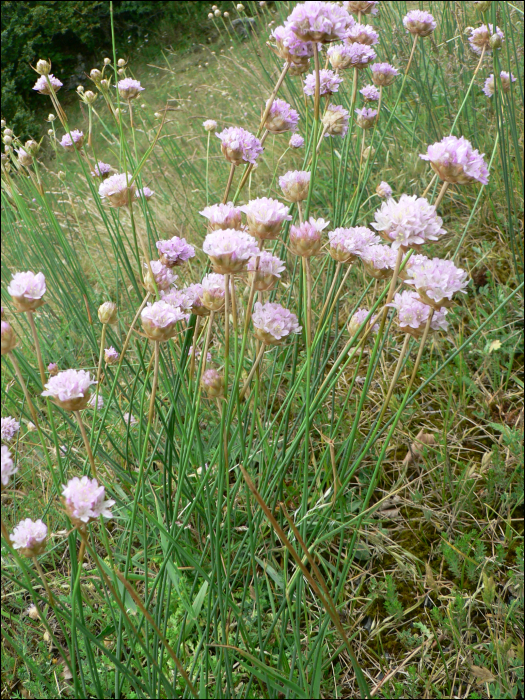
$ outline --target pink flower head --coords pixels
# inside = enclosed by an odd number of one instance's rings
[[[18,311],[30,311],[36,309],[44,303],[42,299],[46,291],[45,275],[41,272],[35,274],[31,271],[14,273],[7,289],[8,293],[12,296],[14,303]]]
[[[98,177],[104,179],[108,177],[113,170],[112,166],[100,161],[94,166],[94,170],[90,172],[92,177]]]
[[[141,321],[145,333],[151,340],[160,341],[166,341],[173,337],[177,331],[177,323],[185,319],[186,315],[180,308],[173,306],[162,299],[153,303],[148,303],[141,313]]]
[[[500,76],[500,87],[503,92],[509,92],[511,83],[516,81],[515,76],[511,73],[505,71],[501,71]],[[490,75],[486,80],[484,84],[483,91],[486,96],[492,97],[495,92],[494,74],[490,74]]]
[[[104,360],[107,365],[113,365],[119,362],[120,356],[117,350],[112,346],[104,350]]]
[[[16,336],[12,328],[8,322],[2,319],[1,322],[1,354],[3,355],[9,353],[15,347],[17,343]]]
[[[289,144],[290,147],[295,149],[303,147],[305,142],[303,137],[298,134],[293,134],[290,139]]]
[[[33,557],[43,552],[47,536],[47,527],[41,519],[34,521],[28,518],[19,523],[14,529],[10,536],[10,538],[13,548],[19,550],[24,556]]]
[[[63,83],[52,74],[47,75],[47,79],[45,75],[41,75],[36,82],[32,89],[42,94],[48,95],[52,94],[49,85],[50,82],[52,87],[55,93],[63,86]]]
[[[415,287],[422,301],[438,309],[449,304],[454,294],[458,292],[466,293],[465,288],[469,282],[466,271],[456,267],[452,261],[436,258],[419,263],[411,265],[407,271],[408,278],[405,282]]]
[[[353,315],[348,323],[348,329],[351,337],[355,336],[361,326],[365,321],[369,314],[369,310],[360,307]],[[379,330],[379,325],[375,323],[376,317],[372,316],[363,330],[367,330],[367,327],[372,326],[371,331],[376,334]]]
[[[169,304],[182,310],[186,315],[186,321],[189,317],[188,312],[192,311],[193,302],[193,298],[184,290],[170,289],[172,290],[160,292],[161,299]]]
[[[391,242],[394,249],[401,247],[413,247],[427,242],[436,240],[447,232],[442,227],[442,219],[437,214],[434,206],[429,204],[426,199],[411,195],[403,194],[397,202],[392,198],[387,199],[375,213],[375,222],[370,225],[378,231],[384,239]]]
[[[340,105],[329,104],[321,120],[326,132],[326,136],[335,136],[344,137],[348,130],[349,112]]]
[[[195,357],[196,361],[199,361],[202,355],[202,350],[198,347],[196,348],[195,349]],[[212,362],[212,356],[210,352],[208,352],[206,358],[206,362],[208,363]],[[192,356],[194,351],[194,347],[195,346],[191,345],[188,351],[188,356]]]
[[[491,38],[495,35],[501,43],[505,40],[504,34],[500,28],[491,24],[483,25],[473,30],[469,38],[469,44],[472,51],[480,56],[484,48],[486,54],[492,54],[492,49]]]
[[[429,12],[416,9],[409,11],[403,19],[403,23],[408,32],[421,37],[425,37],[431,34],[436,28],[437,24],[433,17]]]
[[[376,270],[393,270],[395,266],[397,258],[397,255],[394,249],[389,246],[380,244],[376,244],[364,248],[356,254],[363,260],[363,262],[367,265]]]
[[[126,411],[123,415],[123,420],[125,424],[129,426],[133,426],[138,424],[138,421],[134,415]]]
[[[296,132],[299,119],[299,113],[294,109],[284,100],[277,98],[273,100],[267,119],[264,126],[271,132],[279,134],[288,131]]]
[[[420,154],[420,158],[430,161],[432,167],[442,180],[453,183],[462,184],[469,184],[475,180],[484,185],[488,184],[489,175],[487,166],[483,156],[478,150],[474,149],[469,141],[463,137],[451,136],[444,137],[441,141],[428,146],[427,154]]]
[[[154,196],[155,192],[150,189],[150,188],[146,186],[140,189],[136,189],[135,196],[136,199],[144,198],[144,199],[148,200],[152,198]]]
[[[224,378],[215,368],[210,368],[203,372],[201,379],[201,386],[209,397],[216,398],[223,396],[224,392]]]
[[[209,310],[204,306],[203,301],[204,288],[202,284],[198,283],[190,285],[183,290],[191,305],[191,312],[199,316],[206,316],[209,314]]]
[[[390,85],[395,79],[399,72],[398,70],[388,63],[375,63],[370,66],[372,73],[372,81],[377,87]]]
[[[84,135],[82,131],[77,130],[73,130],[69,133],[64,134],[60,142],[60,144],[65,150],[69,151],[78,150],[82,147],[84,139]]]
[[[343,39],[348,26],[353,20],[344,9],[332,2],[322,2],[315,0],[297,4],[286,20],[286,27],[290,28],[299,39],[308,42],[317,42],[326,43]]]
[[[289,207],[283,204],[277,200],[265,197],[261,197],[250,201],[245,205],[241,206],[240,210],[246,214],[248,222],[248,229],[251,234],[261,239],[275,239],[279,235],[283,222],[291,220],[292,218],[289,213]]]
[[[222,308],[224,304],[225,290],[225,279],[224,275],[216,273],[209,273],[202,279],[202,302],[207,309],[211,311],[216,311]]]
[[[254,282],[254,288],[258,291],[267,291],[272,290],[282,273],[285,269],[285,265],[283,261],[268,251],[262,251],[258,257],[252,257],[248,262],[247,268],[249,273],[250,282]]]
[[[175,235],[172,239],[157,241],[156,246],[159,253],[160,262],[167,267],[170,268],[181,265],[195,256],[195,251],[194,247],[187,243],[185,238],[180,238]]]
[[[354,260],[356,256],[360,256],[364,250],[371,246],[379,244],[380,240],[378,236],[371,230],[362,226],[350,228],[338,228],[328,233],[330,245],[329,252],[331,257],[340,262],[350,262]]]
[[[142,87],[139,81],[131,78],[125,78],[117,82],[117,87],[119,91],[121,98],[125,100],[129,100],[137,97],[145,88]]]
[[[88,405],[94,408],[96,403],[97,409],[97,410],[101,410],[103,408],[104,404],[104,400],[102,395],[98,393],[98,397],[96,394],[93,394],[90,399]]]
[[[155,284],[157,289],[158,290],[167,290],[170,286],[174,284],[178,277],[170,268],[162,264],[160,260],[150,261],[150,266],[148,267],[147,263],[144,263],[144,285],[148,292],[154,294],[156,293]]]
[[[207,132],[211,132],[216,130],[217,128],[217,122],[214,120],[209,119],[204,121],[202,125]]]
[[[74,524],[87,523],[97,520],[101,516],[107,518],[111,518],[113,513],[108,509],[116,503],[111,499],[106,499],[105,488],[103,485],[99,485],[96,479],[89,479],[86,475],[80,478],[76,477],[69,480],[66,485],[62,485],[62,493],[64,505],[66,512]]]
[[[297,202],[306,200],[308,196],[308,191],[311,177],[311,173],[307,171],[299,171],[289,171],[282,176],[279,177],[279,185],[283,192],[285,199],[290,202]]]
[[[1,482],[2,488],[7,486],[11,477],[18,471],[18,467],[15,465],[11,455],[11,453],[7,446],[3,445],[1,447]]]
[[[239,228],[241,225],[241,210],[230,202],[226,204],[216,204],[206,207],[199,213],[208,219],[208,231],[232,228]]]
[[[244,269],[249,258],[259,253],[259,249],[255,238],[243,231],[231,229],[210,232],[206,237],[203,244],[203,250],[210,258],[215,271],[221,274],[228,274],[240,271]]]
[[[252,316],[252,322],[255,330],[255,334],[258,339],[265,344],[281,344],[286,338],[292,334],[297,334],[301,332],[302,328],[298,323],[297,316],[287,309],[276,303],[267,303],[263,305],[259,302],[256,302]]]
[[[20,428],[20,423],[10,416],[1,418],[1,438],[3,442],[11,442],[11,441],[19,430]]]
[[[330,47],[327,52],[330,63],[335,70],[341,70],[351,67],[362,68],[366,66],[376,55],[373,49],[362,44],[337,44]]]
[[[428,257],[422,254],[412,254],[406,263],[403,269],[399,271],[399,279],[405,281],[409,279],[409,271],[412,266],[421,264],[425,263],[429,261]]]
[[[306,42],[299,39],[289,25],[275,27],[269,37],[274,40],[276,44],[278,56],[282,59],[291,62],[295,62],[299,59],[305,58],[307,59],[313,56],[313,44],[310,42]]]
[[[368,129],[374,126],[378,112],[374,109],[363,107],[365,108],[360,109],[356,109],[355,112],[357,115],[356,122],[360,127],[364,129]]]
[[[369,14],[376,15],[378,12],[378,1],[352,1],[344,0],[343,5],[348,12],[365,14]]]
[[[47,369],[50,375],[55,377],[57,373],[58,375],[58,367],[57,363],[48,363]]]
[[[355,23],[347,32],[345,36],[345,41],[348,43],[354,43],[371,46],[377,44],[379,40],[379,36],[378,32],[374,30],[372,26],[363,24]]]
[[[58,405],[66,410],[76,411],[85,408],[90,398],[90,386],[98,382],[92,379],[90,373],[84,370],[67,369],[51,377],[45,386],[45,391],[42,392],[42,396],[49,396]]]
[[[377,195],[383,199],[387,199],[391,197],[393,192],[391,186],[387,183],[385,181],[381,181],[376,187],[376,191]]]
[[[373,85],[368,85],[363,87],[360,91],[361,95],[362,95],[366,102],[373,101],[378,101],[380,96],[379,90]]]
[[[290,227],[289,241],[291,250],[297,255],[305,257],[309,257],[319,252],[322,244],[321,233],[330,223],[321,218],[317,219],[311,218],[301,224]]]
[[[397,310],[397,323],[400,329],[418,338],[422,336],[432,308],[420,301],[416,292],[407,291],[396,294],[392,302],[387,305]],[[446,308],[440,311],[435,311],[429,328],[436,331],[448,329],[448,323],[445,317],[448,312]]]
[[[240,127],[229,127],[220,132],[215,135],[221,139],[221,149],[227,160],[233,164],[239,165],[243,162],[255,164],[258,157],[263,153],[263,149],[259,139],[249,132]]]
[[[128,173],[112,175],[99,184],[99,194],[102,199],[108,199],[111,207],[122,207],[132,203],[136,196],[136,187],[134,183],[132,185],[132,175]]]
[[[330,95],[338,91],[339,86],[343,79],[334,73],[334,71],[327,69],[320,69],[320,95]],[[311,73],[306,76],[304,80],[304,93],[311,96],[315,95],[316,81],[315,73]]]

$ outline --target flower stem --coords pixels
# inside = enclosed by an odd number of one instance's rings
[[[190,370],[189,372],[191,381],[193,379],[195,370],[196,351],[197,345],[199,328],[200,324],[201,317],[197,316],[195,324],[193,337],[192,352],[190,362]]]
[[[399,377],[404,359],[406,354],[411,336],[407,333],[405,336],[404,342],[399,356],[397,365],[389,388],[377,422],[380,423],[388,408],[394,389]]]
[[[239,398],[242,400],[260,363],[267,345],[262,342],[258,353],[245,383],[240,393]]]
[[[445,194],[450,184],[449,182],[445,181],[444,181],[438,196],[434,204],[436,211],[438,207],[442,201]]]
[[[319,316],[318,323],[319,328],[322,324],[323,318],[326,311],[335,287],[341,269],[342,263],[338,261],[334,273],[330,289],[329,290],[323,307]],[[346,280],[346,274],[345,277]]]
[[[224,335],[225,339],[224,346],[224,357],[225,361],[224,370],[224,383],[225,399],[228,394],[228,384],[229,362],[229,287],[230,275],[226,274],[224,277],[224,289],[225,293],[224,302]]]
[[[97,383],[97,399],[98,397],[98,386],[100,381],[102,362],[104,355],[104,350],[106,334],[107,324],[103,324],[102,329],[100,345],[99,360],[96,379]]]
[[[311,348],[312,336],[311,301],[311,277],[310,262],[308,257],[303,257],[302,259],[305,282],[306,282],[306,319],[307,329],[306,334],[308,346]]]
[[[40,565],[36,556],[34,556],[33,561],[34,565],[37,570],[45,589],[48,596],[48,601],[53,610],[55,606],[55,601],[53,595],[46,578],[44,573]]]
[[[80,411],[74,411],[74,414],[77,421],[80,429],[91,466],[91,470],[93,478],[97,479],[98,477],[94,458],[89,441],[82,419]]]
[[[148,417],[148,422],[151,423],[153,419],[155,403],[155,399],[157,388],[158,383],[159,367],[160,343],[159,341],[154,341],[154,370],[152,388],[150,400],[149,410]]]
[[[135,316],[129,329],[124,343],[120,357],[119,363],[119,367],[123,364],[124,357],[128,347],[133,330],[138,319],[150,296],[150,293],[148,292],[145,297],[141,305],[137,311]]]
[[[33,310],[27,311],[28,318],[31,329],[36,352],[40,375],[43,389],[46,382],[46,376],[43,362],[42,358],[40,345],[39,341],[36,327],[33,316],[34,312]]]
[[[466,92],[462,103],[457,113],[453,123],[450,131],[450,135],[453,135],[454,130],[456,126],[460,115],[465,105],[470,94],[472,88],[475,81],[476,76],[478,72],[481,67],[482,63],[485,53],[486,48],[487,47],[483,46],[478,64],[477,65],[468,88]]]
[[[19,382],[21,386],[32,417],[33,421],[37,427],[39,427],[39,423],[37,414],[21,372],[20,368],[14,355],[11,351],[8,355],[12,363]]]
[[[408,63],[405,71],[405,75],[407,75],[409,71],[415,52],[415,50],[417,42],[419,35],[415,34],[414,33],[414,38],[412,47]]]
[[[207,360],[207,356],[211,339],[212,329],[214,317],[214,312],[210,310],[210,315],[209,315],[207,332],[204,350],[203,349],[202,372],[204,373],[206,366]]]
[[[226,204],[227,202],[233,179],[235,170],[236,167],[234,163],[231,163],[230,171],[228,180],[223,198],[223,204]]]
[[[258,138],[261,133],[267,118],[270,112],[273,102],[280,87],[285,77],[290,65],[287,61],[268,100],[266,104],[266,107],[261,119],[261,121],[257,133]]]
[[[208,131],[207,141],[206,156],[206,205],[210,204],[209,203],[209,158],[210,142],[211,132]]]

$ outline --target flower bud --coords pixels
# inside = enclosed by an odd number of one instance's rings
[[[105,349],[104,354],[104,358],[106,365],[114,365],[119,362],[120,356],[113,346]]]
[[[210,398],[216,398],[224,396],[224,379],[216,369],[208,369],[203,374],[201,380],[201,387]]]
[[[502,46],[502,41],[501,36],[497,35],[499,34],[495,34],[491,36],[490,41],[490,45],[493,50],[496,49],[500,49]]]
[[[288,73],[293,76],[298,76],[308,72],[309,68],[309,58],[306,57],[301,59],[300,57],[294,57],[295,59],[294,61],[290,62],[289,66]]]
[[[40,74],[41,75],[49,75],[49,74],[51,70],[51,65],[49,61],[43,59],[39,59],[36,65],[36,72]]]
[[[356,119],[356,123],[362,128],[366,130],[372,128],[376,122],[377,116],[377,110],[366,108],[361,109],[356,109],[355,111],[357,115]]]
[[[6,145],[10,145],[12,142],[12,138],[11,136],[7,134],[8,135],[4,135],[3,140]]]
[[[213,13],[208,13],[208,19],[213,19],[214,16]]]
[[[53,136],[54,134],[54,133],[53,129],[48,129],[47,133],[49,136]]]
[[[217,8],[214,12],[214,14],[216,17],[220,17],[221,15],[221,11],[218,9]]]
[[[49,363],[47,367],[50,376],[55,376],[57,375],[59,370],[58,367],[57,363]]]
[[[483,0],[475,2],[474,2],[476,9],[482,13],[484,13],[489,9],[491,4],[490,0]]]
[[[4,131],[4,135],[12,136],[14,135],[12,130],[8,128],[7,127]]]
[[[225,16],[226,18],[229,17],[229,12],[226,11],[222,14],[224,14],[224,18]]]
[[[76,90],[79,94],[83,94],[84,92],[84,86],[80,85],[78,85],[76,89]]]
[[[97,84],[99,84],[102,79],[102,72],[95,68],[90,71],[90,78]]]
[[[58,177],[60,181],[64,182],[66,179],[66,173],[63,171],[58,171],[57,176]]]
[[[119,60],[118,58],[117,65],[120,69],[121,68],[125,67],[127,62],[126,61],[125,59],[121,58]]]
[[[40,145],[35,141],[33,140],[28,140],[27,142],[26,140],[24,147],[27,152],[33,156],[37,154],[40,149]]]
[[[3,119],[1,120],[0,121],[0,127],[3,128],[5,127],[6,123],[4,119]]]
[[[47,118],[47,121],[51,122],[55,120],[56,118],[56,116],[52,113],[50,113]]]
[[[243,4],[240,3],[236,5],[236,9],[240,12],[241,12],[245,9]]]
[[[16,347],[17,343],[16,337],[14,331],[10,325],[7,321],[1,320],[1,356],[10,352]]]
[[[18,158],[18,162],[23,166],[27,167],[31,166],[33,161],[33,157],[23,149],[21,148],[17,150]]]
[[[98,312],[98,316],[101,323],[105,325],[110,324],[115,324],[117,321],[117,307],[115,303],[111,302],[105,302],[99,307]]]
[[[97,97],[97,94],[89,90],[84,93],[84,101],[88,104],[93,104]]]
[[[365,161],[370,157],[371,161],[374,158],[375,154],[375,150],[373,147],[369,146],[363,150],[363,152],[362,156],[364,161]]]
[[[107,57],[105,57],[103,63],[104,61],[104,65],[109,65],[111,63],[111,59]]]
[[[117,70],[117,74],[120,75],[124,75],[125,73],[125,69],[123,68],[121,68]]]
[[[102,91],[108,90],[110,86],[110,81],[106,79],[102,79],[99,86]]]

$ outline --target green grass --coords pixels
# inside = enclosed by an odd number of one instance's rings
[[[143,295],[140,236],[154,258],[155,240],[184,235],[197,249],[197,257],[178,270],[180,286],[200,280],[208,263],[201,249],[205,231],[200,209],[222,199],[229,169],[212,134],[208,150],[204,118],[254,131],[282,65],[266,46],[268,22],[282,23],[290,2],[262,9],[250,1],[245,8],[259,17],[258,32],[244,43],[218,18],[219,42],[178,54],[161,47],[147,65],[130,63],[126,70],[147,88],[133,106],[134,130],[125,107],[120,129],[99,95],[88,156],[134,173],[156,196],[128,211],[102,206],[85,160],[44,138],[33,180],[13,163],[2,175],[2,303],[20,339],[15,353],[39,412],[41,435],[27,423],[32,419],[8,358],[2,361],[2,415],[14,415],[23,425],[12,450],[19,466],[14,486],[2,492],[3,519],[9,531],[22,517],[43,518],[52,534],[40,562],[57,602],[52,611],[32,561],[19,558],[3,540],[2,697],[192,697],[170,654],[175,653],[202,698],[363,697],[359,679],[378,697],[520,697],[523,693],[523,358],[522,283],[523,3],[492,2],[487,19],[504,29],[506,40],[501,51],[485,59],[469,90],[477,60],[469,50],[465,28],[482,22],[472,3],[424,3],[439,21],[434,36],[420,40],[406,80],[402,79],[412,44],[401,23],[407,4],[382,2],[379,16],[370,20],[381,31],[377,55],[401,69],[397,81],[384,91],[379,126],[364,136],[376,153],[360,164],[361,135],[354,125],[345,139],[326,139],[320,150],[309,213],[338,225],[369,225],[380,202],[374,191],[381,179],[391,183],[395,194],[422,194],[433,174],[418,154],[455,128],[491,161],[489,185],[451,186],[439,208],[448,236],[423,252],[451,259],[469,272],[471,283],[449,313],[450,331],[429,336],[414,385],[407,392],[419,345],[414,339],[384,419],[378,421],[404,339],[389,316],[386,333],[357,352],[340,356],[350,338],[345,323],[357,307],[378,305],[389,283],[372,281],[356,263],[330,316],[318,330],[318,317],[332,283],[336,264],[324,253],[312,260],[314,343],[308,350],[304,335],[266,353],[249,402],[236,402],[234,385],[245,380],[257,352],[250,333],[242,362],[242,328],[249,291],[242,277],[236,278],[240,333],[230,326],[229,399],[220,409],[189,378],[182,350],[191,344],[190,330],[162,345],[155,417],[149,424],[153,344],[135,332],[121,368],[107,367],[101,385],[105,408],[83,413],[100,478],[115,503],[113,520],[90,526],[90,547],[82,568],[77,567],[80,538],[61,509],[59,484],[90,469],[82,438],[72,415],[44,402],[30,329],[25,314],[15,314],[6,287],[13,270],[43,270],[47,281],[46,304],[35,314],[44,362],[97,371],[101,330],[96,307],[109,299],[119,304],[118,325],[108,328],[107,344],[120,349]],[[263,196],[282,198],[277,176],[308,163],[306,150],[287,150],[288,134],[268,137],[263,157],[237,201]],[[288,263],[282,284],[267,297],[289,307],[304,322],[304,284],[300,262],[286,249],[287,229],[274,249]],[[279,94],[301,112],[300,133],[313,142],[312,102],[303,100],[300,78],[287,76]],[[487,76],[503,69],[518,77],[508,94],[488,98],[480,91]],[[302,561],[303,572],[246,483],[241,465]],[[224,367],[224,319],[218,313],[211,346],[212,366]],[[89,129],[86,106],[67,105],[68,128]],[[351,71],[333,101],[350,107]],[[412,459],[409,455],[419,434],[433,437]],[[327,600],[312,562],[319,568],[336,611]],[[140,422],[128,428],[121,416],[129,410]],[[42,612],[36,621],[25,613],[32,601]],[[126,575],[139,601],[124,586],[116,571]],[[60,649],[74,669],[65,676]],[[221,437],[229,430],[227,465]],[[366,70],[359,74],[359,87],[370,82]],[[427,196],[434,201],[440,188],[436,182]],[[341,485],[334,500],[334,473]],[[50,127],[63,134],[58,119]]]

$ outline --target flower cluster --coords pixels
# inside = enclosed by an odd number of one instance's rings
[[[173,337],[177,331],[177,323],[186,317],[185,313],[178,307],[172,306],[163,299],[152,303],[148,303],[141,313],[141,321],[145,333],[151,340],[158,341],[166,341]]]
[[[102,179],[106,179],[110,175],[113,170],[112,166],[108,164],[98,161],[98,163],[94,166],[94,170],[90,172],[92,177],[98,177]]]
[[[373,277],[377,279],[383,279],[390,276],[396,264],[397,255],[394,249],[386,245],[376,244],[367,247],[357,254],[361,259],[367,272]]]
[[[372,85],[368,85],[359,90],[361,95],[362,95],[366,102],[374,101],[378,101],[380,97],[380,93],[376,86]]]
[[[219,231],[214,231],[208,234],[205,239],[203,245],[203,251],[209,256],[214,268],[215,272],[222,274],[227,274],[239,272],[244,268],[249,258],[257,254],[259,250],[256,239],[244,231],[232,229],[226,229]]]
[[[184,289],[184,295],[189,299],[191,313],[195,314],[198,316],[207,316],[210,312],[203,303],[203,297],[204,289],[203,285],[199,283],[190,285]]]
[[[33,521],[28,518],[23,520],[13,529],[10,538],[13,548],[19,550],[22,555],[28,557],[34,557],[40,554],[44,551],[47,535],[47,527],[42,520]]]
[[[62,485],[62,494],[64,506],[67,514],[75,525],[84,524],[97,520],[101,516],[107,518],[111,518],[112,514],[109,509],[115,504],[114,500],[105,498],[105,486],[99,485],[96,479],[90,479],[86,476],[80,477],[75,477],[69,480],[66,485]]]
[[[257,159],[262,154],[263,149],[259,139],[249,132],[240,127],[228,127],[216,135],[221,141],[221,150],[228,161],[235,165],[239,165],[245,162],[255,164]]]
[[[144,285],[147,291],[154,295],[157,290],[165,290],[175,283],[178,277],[172,270],[171,268],[164,265],[159,259],[155,261],[151,261],[150,264],[144,263]]]
[[[191,312],[193,305],[194,299],[192,295],[187,293],[187,289],[178,290],[174,288],[168,291],[160,292],[161,299],[172,306],[180,309],[186,313]]]
[[[2,319],[1,322],[1,354],[3,355],[9,353],[16,346],[17,342],[15,334],[10,324]]]
[[[49,95],[51,94],[51,90],[49,86],[49,82],[56,93],[64,84],[52,74],[46,75],[41,75],[34,85],[32,89],[42,94]]]
[[[101,410],[104,406],[104,400],[102,395],[100,394],[93,394],[90,399],[88,405],[93,408],[95,408],[95,404],[97,409],[97,410]]]
[[[372,73],[372,82],[378,87],[387,86],[393,83],[399,71],[389,63],[382,62],[384,63],[375,63],[370,66]]]
[[[288,62],[293,63],[298,62],[302,59],[309,59],[313,54],[313,45],[310,41],[306,42],[299,39],[290,26],[278,26],[272,32],[270,36],[276,42],[278,56]]]
[[[99,196],[103,199],[107,198],[111,206],[116,208],[126,206],[132,203],[136,196],[136,187],[132,180],[131,174],[126,173],[112,175],[106,178],[99,186]]]
[[[354,43],[371,46],[377,44],[379,40],[379,34],[375,31],[371,25],[367,25],[356,23],[345,33],[345,41],[348,43]]]
[[[347,11],[356,14],[360,13],[363,14],[369,14],[376,15],[378,12],[378,4],[379,4],[377,0],[373,1],[359,0],[354,1],[344,0],[343,5]]]
[[[510,87],[512,82],[516,82],[515,76],[511,73],[504,71],[500,71],[500,84],[502,92],[510,92]],[[486,80],[484,84],[483,91],[486,96],[491,97],[494,95],[495,91],[494,75],[490,73],[490,76]]]
[[[322,122],[327,136],[337,136],[344,137],[348,130],[349,112],[341,106],[330,104],[322,117]]]
[[[92,379],[90,373],[84,370],[80,370],[68,369],[50,377],[48,382],[45,386],[42,396],[48,396],[63,409],[73,411],[78,411],[86,407],[90,397],[90,386],[98,382]]]
[[[422,336],[430,314],[432,310],[429,306],[421,301],[416,292],[404,291],[405,292],[395,294],[393,301],[388,306],[397,310],[397,323],[400,329],[418,338]],[[448,326],[446,319],[447,309],[439,311],[434,311],[430,326],[431,330],[447,330]]]
[[[216,204],[206,207],[199,213],[203,216],[208,219],[208,230],[210,231],[222,229],[237,228],[241,227],[241,210],[230,202],[226,204]]]
[[[359,308],[352,316],[347,325],[350,336],[352,337],[356,335],[360,328],[366,320],[370,312],[364,308]],[[376,317],[372,316],[364,328],[367,331],[367,327],[371,327],[371,331],[376,334],[379,330],[379,325],[375,323]]]
[[[250,201],[245,205],[241,206],[240,210],[246,214],[248,225],[248,229],[251,234],[261,239],[275,239],[279,234],[283,223],[292,219],[288,207],[277,200],[265,197],[261,197]]]
[[[488,169],[484,159],[484,155],[472,147],[469,141],[463,137],[451,136],[444,137],[441,141],[428,146],[427,154],[420,154],[421,158],[430,162],[433,169],[442,180],[452,183],[467,184],[475,180],[484,185],[488,184]]]
[[[210,368],[203,372],[201,379],[201,385],[203,389],[210,398],[218,398],[224,395],[224,378],[215,368]]]
[[[202,124],[204,128],[207,132],[211,132],[216,130],[217,128],[217,123],[215,120],[207,119],[209,120],[205,120]]]
[[[225,290],[225,279],[224,275],[216,273],[210,273],[205,276],[202,281],[202,302],[209,311],[217,311],[221,309],[224,304]]]
[[[299,148],[303,147],[305,142],[303,137],[298,134],[294,134],[290,137],[289,146],[292,148]]]
[[[487,54],[491,54],[494,42],[493,37],[497,37],[500,47],[505,38],[504,34],[500,28],[491,24],[487,25],[483,25],[473,30],[469,37],[469,44],[472,51],[480,56],[483,50]]]
[[[195,251],[194,247],[187,243],[186,239],[175,236],[172,239],[157,241],[156,246],[159,253],[160,262],[165,266],[169,268],[181,265],[191,258],[195,256]]]
[[[344,9],[332,2],[311,1],[297,4],[287,19],[286,25],[301,41],[326,43],[343,39],[347,30],[348,25],[352,23],[352,20]]]
[[[13,460],[10,452],[7,446],[3,445],[1,447],[1,481],[2,489],[9,484],[9,479],[17,472],[18,468],[15,464]]]
[[[433,16],[429,12],[417,9],[409,11],[403,19],[403,23],[408,32],[416,36],[425,37],[431,34],[436,28],[437,24]]]
[[[299,326],[297,316],[277,303],[267,303],[263,305],[258,302],[255,305],[252,320],[256,336],[262,343],[271,345],[282,343],[290,335],[300,333],[303,327]]]
[[[299,113],[294,109],[284,100],[277,98],[273,100],[268,116],[264,125],[270,132],[278,134],[288,131],[296,132],[299,119]]]
[[[64,134],[59,144],[67,151],[71,151],[78,150],[82,147],[84,140],[84,135],[82,131],[77,130],[73,130],[69,133]]]
[[[356,122],[360,127],[364,129],[368,129],[374,126],[378,113],[376,109],[366,108],[356,109],[355,112],[357,115]]]
[[[262,251],[259,256],[250,258],[248,262],[247,269],[249,273],[249,278],[254,287],[258,291],[268,291],[272,289],[281,276],[281,272],[285,271],[285,265],[282,260],[268,251]]]
[[[330,95],[338,91],[339,86],[343,79],[331,70],[327,69],[321,69],[319,74],[320,84],[320,95]],[[315,72],[306,76],[304,80],[304,86],[303,90],[306,95],[312,96],[315,94],[316,82],[316,77]]]
[[[305,257],[309,257],[318,253],[322,244],[321,233],[330,223],[321,218],[317,219],[310,217],[310,219],[298,225],[294,225],[290,227],[290,233],[289,237],[290,247],[295,254]]]
[[[289,171],[284,175],[279,177],[279,185],[283,192],[285,199],[290,202],[299,202],[307,199],[311,175],[310,171]]]
[[[393,248],[418,246],[428,241],[434,241],[447,232],[442,227],[442,219],[437,214],[434,206],[429,204],[426,199],[411,195],[403,194],[397,202],[392,198],[387,199],[375,213],[375,222],[370,225],[379,232],[385,240],[392,243]]]
[[[376,188],[376,192],[378,196],[384,199],[387,199],[391,197],[393,192],[391,186],[387,183],[385,181],[381,181]]]
[[[117,350],[112,346],[104,350],[104,360],[107,365],[113,365],[119,362],[120,356]]]
[[[45,275],[41,272],[35,274],[31,271],[14,273],[6,291],[13,297],[13,302],[18,311],[30,311],[36,309],[44,303],[42,298],[46,291]]]
[[[20,423],[10,416],[1,418],[1,440],[4,442],[11,442],[14,437],[20,428]]]
[[[414,286],[422,300],[426,303],[438,309],[447,305],[451,301],[454,294],[458,292],[466,293],[465,288],[468,284],[467,273],[462,269],[456,267],[452,261],[434,258],[410,266],[407,271],[408,277],[404,282]]]
[[[137,97],[145,88],[142,87],[139,81],[131,78],[125,78],[117,82],[117,87],[121,98],[128,101]]]
[[[380,241],[379,237],[372,231],[365,227],[360,226],[351,228],[338,228],[328,233],[330,245],[329,252],[332,258],[340,262],[350,262],[354,260],[356,256],[360,256],[365,250],[371,246],[378,245]]]

